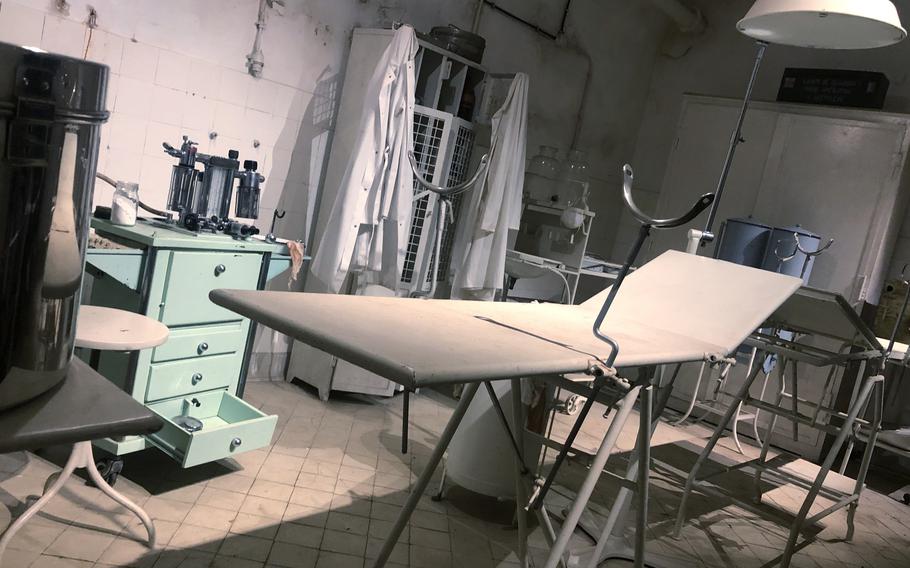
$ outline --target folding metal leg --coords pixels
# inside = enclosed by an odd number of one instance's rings
[[[761,365],[755,365],[726,411],[704,449],[697,459],[687,479],[681,500],[674,529],[674,537],[679,537],[685,517],[687,502],[697,480],[698,473],[700,469],[708,459],[714,448],[722,436],[726,427],[730,422],[738,407],[738,403],[748,396],[750,388],[761,369]]]
[[[521,565],[527,565],[527,539],[528,535],[525,505],[528,501],[528,491],[531,487],[530,477],[531,471],[526,464],[524,456],[524,425],[526,421],[523,412],[523,406],[521,398],[521,379],[512,379],[511,386],[513,413],[513,421],[516,431],[514,436],[494,388],[489,381],[485,381],[484,385],[491,401],[494,411],[497,415],[513,449],[516,477],[516,523],[518,527],[519,537],[518,553]],[[542,506],[534,511],[544,531],[544,537],[550,547],[554,545],[556,537],[545,506]],[[560,564],[563,568],[567,566],[564,554],[560,559]]]
[[[527,539],[528,533],[526,512],[524,507],[527,502],[527,496],[525,490],[524,476],[527,472],[524,462],[524,449],[523,440],[524,424],[523,407],[521,397],[521,379],[511,379],[511,401],[513,422],[515,433],[516,454],[514,458],[516,473],[515,483],[516,487],[516,513],[518,529],[518,556],[520,568],[527,568]]]
[[[770,449],[771,440],[779,418],[778,414],[772,412],[772,417],[768,427],[765,433],[765,438],[760,451],[758,459],[759,463],[765,462]],[[774,404],[775,407],[780,407],[785,389],[786,380],[785,373],[787,363],[787,359],[781,357],[777,363],[778,376],[780,384]],[[762,472],[762,468],[756,468],[753,478],[753,499],[756,504],[760,503],[762,498],[761,484]]]
[[[808,514],[821,489],[838,453],[847,437],[852,434],[852,427],[861,409],[869,397],[873,387],[884,380],[882,376],[874,376],[868,378],[863,385],[859,395],[849,410],[847,417],[825,459],[817,476],[804,501],[796,518],[791,526],[789,537],[780,564],[782,568],[787,568],[794,553],[799,535]],[[820,518],[833,509],[830,508],[815,517]],[[858,499],[858,495],[854,494],[851,498]]]
[[[608,459],[624,426],[627,421],[641,390],[642,386],[635,386],[623,397],[604,438],[591,464],[590,469],[580,488],[552,548],[544,568],[556,568],[572,536],[580,518],[602,473]]]
[[[879,431],[880,431],[883,411],[884,381],[875,383],[872,392],[873,416],[870,433],[866,443],[860,468],[856,478],[854,493],[858,496],[856,501],[848,505],[847,520],[847,532],[845,540],[851,541],[855,530],[854,520],[859,501],[859,496],[864,488],[865,480],[871,461]]]
[[[429,459],[425,469],[418,478],[416,483],[390,531],[373,565],[376,568],[384,567],[402,533],[444,454],[453,436],[460,424],[480,384],[476,382],[465,385],[461,398],[443,431]]]
[[[634,568],[644,568],[646,533],[647,527],[650,472],[651,459],[650,448],[652,434],[653,386],[648,385],[643,392],[642,402],[640,406],[640,424],[638,438],[639,468],[637,489],[638,493],[638,514],[636,527]]]

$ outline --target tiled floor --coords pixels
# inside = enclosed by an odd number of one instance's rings
[[[144,528],[135,518],[78,480],[72,480],[49,506],[16,536],[3,559],[3,566],[40,568],[130,566],[153,567],[237,567],[361,568],[375,557],[407,493],[451,411],[452,402],[439,394],[426,392],[412,398],[411,454],[400,455],[400,401],[336,397],[326,405],[305,389],[282,383],[253,383],[248,390],[246,400],[280,417],[273,446],[218,463],[185,470],[155,450],[126,456],[125,473],[116,487],[143,506],[156,521],[160,549],[150,552],[143,546]],[[801,490],[767,483],[764,503],[752,512],[723,499],[694,495],[691,516],[679,541],[669,535],[679,499],[682,477],[709,433],[699,426],[676,428],[662,424],[655,435],[654,457],[665,465],[655,469],[649,524],[649,550],[675,559],[678,566],[762,566],[781,553],[789,520],[799,504]],[[516,539],[510,505],[452,488],[441,504],[424,498],[392,557],[393,565],[420,568],[514,568]],[[796,556],[793,567],[910,567],[910,508],[867,490],[857,516],[857,532],[853,543],[842,543],[846,515],[839,511],[817,527],[819,539]],[[65,449],[53,449],[39,456],[23,453],[0,456],[0,529],[22,511],[27,497],[40,494],[45,478],[65,459]],[[561,499],[567,504],[585,469],[573,463],[561,474],[550,508],[559,513]],[[607,424],[594,412],[578,444],[594,448]],[[748,496],[749,477],[737,473],[720,479],[722,486]],[[595,493],[595,514],[611,502],[614,487],[604,479]],[[546,554],[538,528],[531,539],[533,561],[541,567]],[[619,442],[621,454],[631,449],[635,432],[634,419]],[[591,546],[589,541],[579,533],[574,544]],[[722,451],[726,458],[741,459],[727,448]]]

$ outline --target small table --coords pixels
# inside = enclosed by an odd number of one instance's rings
[[[65,379],[55,388],[31,401],[0,414],[0,453],[41,448],[50,445],[73,443],[73,449],[63,469],[47,478],[43,495],[9,526],[0,539],[0,558],[15,534],[60,490],[76,469],[85,468],[90,478],[101,491],[137,515],[147,529],[149,548],[155,548],[155,527],[150,517],[138,506],[112,488],[96,468],[91,440],[105,437],[148,434],[159,430],[164,424],[159,417],[80,360],[74,357]],[[79,313],[75,343],[77,347],[92,349],[92,366],[97,367],[99,350],[130,351],[157,346],[165,342],[168,336],[168,328],[159,322],[131,312],[92,306],[82,306]]]

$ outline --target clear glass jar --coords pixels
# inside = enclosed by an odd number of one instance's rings
[[[139,187],[137,183],[117,181],[113,197],[111,211],[111,223],[119,225],[131,226],[135,225],[138,215],[138,206],[139,200],[138,189]]]
[[[560,171],[558,196],[556,204],[564,207],[572,206],[587,209],[587,193],[589,185],[589,177],[587,157],[584,151],[573,149],[568,152],[568,159]]]
[[[541,144],[538,154],[532,157],[526,171],[524,191],[525,197],[533,201],[547,203],[551,202],[556,194],[560,169],[560,163],[557,157],[557,148]]]

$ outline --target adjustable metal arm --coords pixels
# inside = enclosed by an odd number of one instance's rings
[[[617,341],[602,332],[600,328],[624,280],[631,270],[652,228],[662,229],[678,227],[693,220],[714,202],[715,194],[706,194],[699,198],[688,212],[679,217],[664,219],[656,219],[649,216],[639,209],[632,198],[632,190],[634,175],[631,166],[625,165],[623,169],[624,177],[623,197],[626,205],[641,225],[638,236],[629,253],[594,322],[592,331],[597,338],[607,343],[611,349],[610,354],[602,364],[608,369],[612,369],[619,352],[620,347]],[[604,376],[597,376],[591,388],[591,392],[563,445],[542,487],[530,503],[530,507],[537,508],[541,507],[561,465],[579,432],[584,421],[606,380]]]
[[[693,220],[703,211],[712,204],[715,198],[715,194],[709,193],[702,195],[689,211],[679,217],[663,219],[655,219],[642,212],[635,203],[632,194],[632,189],[634,178],[634,173],[630,165],[625,165],[623,168],[624,177],[623,190],[623,197],[626,205],[632,214],[641,224],[656,228],[674,228],[685,224]]]
[[[479,179],[482,174],[486,171],[488,164],[488,155],[484,154],[481,159],[478,169],[472,177],[463,183],[450,187],[444,187],[436,185],[426,179],[420,171],[413,151],[408,151],[408,156],[411,168],[416,180],[423,186],[429,190],[442,196],[449,196],[464,192],[473,186]]]
[[[798,233],[794,233],[794,237],[796,244],[797,250],[802,253],[808,257],[815,257],[820,255],[833,245],[835,241],[834,239],[829,239],[828,243],[823,246],[815,251],[808,251],[803,247]]]

